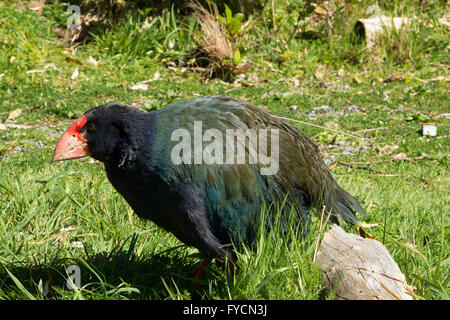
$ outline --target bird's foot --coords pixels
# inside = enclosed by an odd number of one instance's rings
[[[197,268],[193,270],[192,275],[194,279],[192,283],[195,289],[199,289],[206,273],[209,262],[209,260],[205,259],[203,259]],[[223,261],[216,260],[215,263],[218,268],[223,267],[226,262],[228,270],[230,270],[230,274],[233,276],[235,275],[236,267],[236,259],[234,258],[227,258],[225,259],[227,260]]]
[[[206,268],[208,265],[209,261],[205,259],[203,259],[200,263],[198,267],[193,271],[194,278],[193,283],[193,287],[197,289],[199,289],[201,285],[201,281],[202,281],[206,273]]]

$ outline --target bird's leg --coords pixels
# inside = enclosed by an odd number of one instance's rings
[[[209,262],[207,259],[203,259],[200,263],[198,267],[193,271],[194,275],[193,286],[197,289],[201,288],[200,287],[200,281],[198,280],[203,280],[203,278],[206,272],[206,268]]]
[[[209,263],[209,260],[205,259],[203,259],[200,263],[198,267],[193,271],[194,280],[193,281],[193,286],[197,289],[199,289],[201,285],[201,281],[204,277],[206,273],[206,269]],[[227,265],[232,275],[236,274],[235,273],[236,264],[236,260],[234,257],[230,257],[226,259]],[[215,263],[217,267],[222,267],[225,263],[216,259]]]

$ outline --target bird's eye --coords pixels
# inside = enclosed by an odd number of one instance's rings
[[[90,132],[96,131],[95,130],[96,128],[94,124],[93,123],[89,123],[86,128],[87,131]]]

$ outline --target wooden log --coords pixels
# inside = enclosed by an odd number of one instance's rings
[[[333,291],[338,299],[355,300],[413,300],[412,296],[408,294],[413,292],[414,288],[408,285],[405,280],[405,277],[382,243],[373,239],[366,239],[354,234],[347,233],[339,226],[333,225],[331,229],[326,233],[323,239],[317,255],[317,262],[324,271],[323,283],[324,283],[324,294],[328,294]]]
[[[409,24],[412,20],[411,18],[401,17],[391,17],[382,16],[378,17],[365,19],[360,19],[356,22],[354,30],[359,39],[365,40],[367,49],[374,47],[377,41],[377,37],[384,32],[390,32],[394,28],[398,31]]]
[[[380,16],[364,19],[360,19],[355,23],[354,30],[359,40],[366,42],[366,48],[370,49],[376,46],[377,38],[378,37],[385,32],[390,33],[394,28],[399,33],[405,32],[401,29],[408,26],[414,21],[421,21],[417,17],[389,17],[381,15]],[[442,18],[437,19],[437,24],[443,27],[450,28],[450,13],[446,12]],[[423,21],[421,22],[433,28],[435,22],[427,21]]]

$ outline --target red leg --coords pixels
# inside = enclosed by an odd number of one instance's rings
[[[200,288],[200,281],[197,280],[202,280],[206,272],[206,268],[208,264],[208,260],[204,259],[200,262],[200,263],[198,267],[194,270],[194,275],[193,286],[198,289]]]

